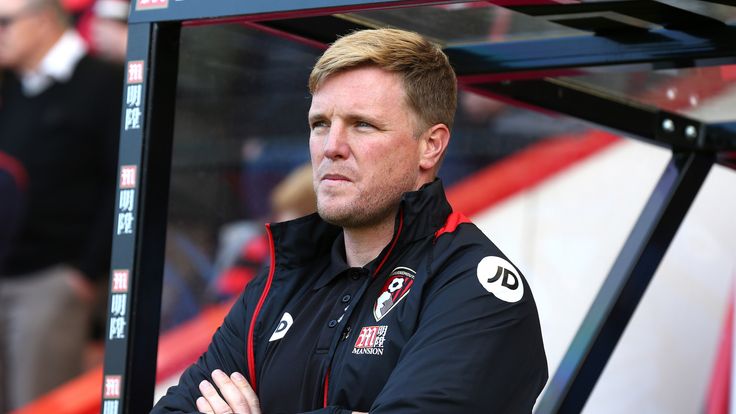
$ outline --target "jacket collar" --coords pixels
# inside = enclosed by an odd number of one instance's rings
[[[72,77],[75,69],[80,60],[86,55],[87,51],[86,45],[80,35],[75,30],[67,30],[47,53],[35,70],[27,73],[23,73],[20,77],[25,96],[36,96],[42,93],[50,87],[55,82],[68,82]]]
[[[408,243],[434,235],[434,233],[444,225],[447,218],[452,212],[452,208],[446,198],[444,189],[440,180],[436,178],[433,182],[426,184],[416,191],[405,193],[402,198],[400,211],[403,215],[404,220],[402,234],[399,240],[399,246]]]
[[[326,223],[316,213],[296,220],[272,224],[271,229],[274,240],[277,266],[287,269],[295,268],[305,264],[327,259],[326,269],[322,272],[314,286],[317,289],[326,285],[350,268],[345,260],[343,232],[340,227]],[[440,179],[422,186],[419,190],[405,193],[402,197],[396,219],[392,239],[377,257],[362,268],[355,270],[372,275],[378,270],[386,270],[381,267],[389,255],[402,251],[404,247],[415,241],[433,236],[435,232],[443,226],[452,209],[447,200]]]

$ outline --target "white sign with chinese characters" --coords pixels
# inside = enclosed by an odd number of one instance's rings
[[[168,8],[169,0],[137,0],[136,5],[136,10],[160,9]]]
[[[104,381],[104,386],[103,399],[116,399],[120,398],[121,394],[122,377],[119,375],[106,375]]]
[[[119,398],[121,397],[122,377],[119,375],[105,375],[104,380],[103,399],[102,414],[118,414],[119,410]]]
[[[109,327],[110,327],[109,336],[109,340],[121,339],[125,339],[125,326],[127,323],[125,318],[127,311],[127,293],[113,293],[110,297],[110,301],[111,305]]]
[[[115,269],[112,273],[112,284],[111,291],[114,293],[123,293],[128,292],[128,285],[129,271],[126,269]]]
[[[119,410],[119,400],[104,400],[102,414],[118,414]]]
[[[108,339],[113,340],[121,339],[125,339],[125,327],[127,323],[125,316],[118,316],[116,317],[111,317],[109,323],[109,335]]]
[[[137,130],[141,128],[141,120],[142,114],[141,107],[143,91],[144,71],[144,61],[128,61],[127,71],[128,71],[125,101],[125,109],[124,130]]]
[[[121,166],[119,186],[120,190],[118,199],[116,227],[116,235],[128,235],[133,234],[134,228],[133,224],[134,220],[134,211],[136,192],[137,166]]]

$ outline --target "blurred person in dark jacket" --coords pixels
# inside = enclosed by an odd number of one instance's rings
[[[122,67],[88,57],[86,45],[75,30],[70,28],[68,16],[57,0],[1,0],[0,6],[0,150],[17,159],[27,171],[28,183],[23,217],[0,265],[0,357],[4,361],[0,376],[0,412],[21,406],[80,373],[95,282],[105,279],[108,272],[112,228],[117,146],[122,94]]]
[[[27,175],[24,168],[17,160],[1,151],[0,152],[0,201],[0,242],[0,262],[5,257],[22,215],[24,195],[27,184]],[[0,372],[2,372],[2,362],[0,359]]]

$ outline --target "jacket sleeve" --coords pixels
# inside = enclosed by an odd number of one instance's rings
[[[249,285],[234,304],[225,318],[223,323],[216,331],[206,352],[200,356],[196,363],[187,368],[181,376],[178,384],[168,389],[166,395],[160,399],[150,413],[194,413],[198,412],[195,401],[201,395],[198,386],[201,381],[206,379],[212,382],[211,375],[212,371],[218,368],[229,374],[238,371],[247,377],[246,349],[247,317],[247,307],[246,298],[252,284]]]
[[[354,410],[349,410],[338,406],[329,406],[324,408],[303,413],[298,414],[352,414]]]
[[[416,331],[403,348],[396,366],[370,409],[375,414],[416,413],[530,413],[537,398],[547,380],[547,366],[536,307],[528,285],[521,274],[510,264],[523,291],[521,298],[505,296],[495,288],[503,281],[500,277],[495,280],[496,285],[489,287],[488,282],[496,276],[496,266],[480,268],[477,264],[486,257],[501,256],[500,252],[489,253],[487,249],[471,248],[463,254],[452,254],[436,272],[435,278],[426,292]],[[492,264],[500,262],[494,259],[485,261]],[[513,278],[505,281],[513,287]],[[493,291],[506,299],[500,300]]]

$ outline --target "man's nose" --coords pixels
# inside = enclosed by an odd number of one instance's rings
[[[331,125],[330,130],[325,143],[324,152],[325,156],[330,159],[345,159],[349,157],[350,149],[348,142],[348,130],[340,123],[336,122]]]

